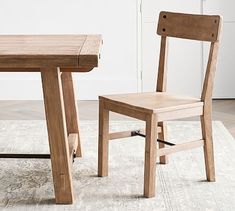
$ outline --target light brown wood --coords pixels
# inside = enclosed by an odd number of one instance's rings
[[[99,50],[102,40],[101,35],[26,35],[0,35],[0,68],[28,68],[37,69],[43,67],[75,68],[83,67],[80,69],[98,67]]]
[[[200,116],[201,124],[202,136],[205,141],[204,148],[205,165],[206,169],[207,180],[212,182],[215,181],[215,175],[214,156],[213,147],[212,126],[212,121],[211,114],[212,100],[211,100],[214,81],[215,69],[216,69],[217,59],[219,44],[218,42],[214,42],[216,43],[211,43],[208,62],[203,87],[202,95],[201,97],[204,102],[203,115]]]
[[[56,203],[69,204],[73,202],[73,196],[71,172],[71,160],[73,156],[74,147],[77,147],[76,151],[76,155],[81,157],[81,151],[78,120],[74,91],[71,72],[87,72],[98,66],[99,51],[102,40],[101,35],[0,35],[0,72],[41,72],[47,123],[53,175]]]
[[[215,42],[219,40],[219,34],[220,30],[219,29],[221,22],[222,21],[220,16],[216,15],[197,15],[189,14],[175,13],[162,11],[159,16],[159,19],[157,32],[159,35],[173,37],[189,39],[205,41]]]
[[[0,68],[0,72],[41,72],[41,69],[39,68]],[[92,70],[94,68],[92,67],[80,67],[78,68],[60,68],[61,72],[88,72]],[[7,66],[11,66],[10,64]]]
[[[99,134],[98,153],[98,176],[102,177],[104,176],[108,176],[108,159],[109,141],[109,111],[104,108],[104,106],[103,101],[100,101],[99,104]]]
[[[56,203],[63,204],[68,204],[73,202],[73,195],[72,180],[70,160],[69,153],[69,148],[67,136],[67,131],[65,117],[64,105],[61,81],[59,68],[56,69],[49,69],[43,70],[41,74],[42,78],[42,84],[44,97],[45,109],[47,123],[49,142],[51,158],[52,169],[56,202]]]
[[[123,138],[132,137],[132,131],[124,131],[120,132],[117,132],[109,133],[109,140],[113,140]],[[143,134],[145,134],[145,130],[141,129],[138,130]]]
[[[213,182],[215,181],[215,173],[214,156],[213,143],[212,128],[211,109],[211,105],[207,105],[204,109],[204,116],[203,114],[200,118],[201,120],[201,124],[202,136],[204,140],[204,152],[205,164],[207,180]]]
[[[213,88],[214,82],[215,73],[217,62],[218,51],[219,47],[219,43],[217,42],[213,43],[211,43],[209,55],[205,77],[203,85],[203,88],[201,97],[202,101],[206,103],[211,101]]]
[[[158,74],[157,79],[157,84],[156,91],[159,92],[164,92],[166,91],[167,81],[167,62],[168,44],[168,38],[164,36],[162,36],[161,39],[160,53],[159,58]]]
[[[136,111],[135,113],[139,112],[146,113],[160,113],[177,110],[196,107],[201,106],[203,106],[203,102],[201,102],[201,100],[202,99],[185,96],[176,95],[168,93],[162,92],[151,92],[147,93],[137,93],[125,94],[111,95],[101,96],[100,99],[104,99],[105,101],[105,106],[108,104],[114,104],[113,108],[114,106],[119,107],[119,109],[132,109],[125,115],[129,116],[131,111]]]
[[[151,114],[153,115],[148,115],[146,121],[146,131],[145,150],[145,156],[144,175],[144,196],[147,197],[151,197],[155,196],[155,187],[156,167],[156,150],[157,130],[156,132],[157,124],[157,119],[155,114]]]
[[[157,33],[161,35],[161,43],[158,72],[156,92],[144,93],[136,93],[100,96],[99,98],[107,112],[111,111],[141,120],[146,121],[146,140],[145,159],[144,196],[151,197],[155,195],[155,152],[160,158],[160,163],[167,163],[167,159],[166,155],[179,151],[191,149],[198,147],[204,146],[205,161],[207,177],[208,181],[215,181],[213,150],[211,119],[211,100],[216,63],[219,44],[221,25],[221,16],[211,16],[161,12],[159,17],[159,21]],[[210,41],[211,45],[208,62],[201,98],[195,98],[167,93],[166,88],[167,78],[166,80],[167,46],[167,37],[173,37],[206,41]],[[165,121],[189,117],[201,116],[202,134],[202,139],[188,143],[183,143],[175,146],[167,147],[160,143],[159,149],[155,149],[157,133],[157,126],[162,126],[162,131],[159,135],[159,139],[167,141],[166,132]],[[117,138],[130,137],[129,131],[110,133],[109,138],[113,139]],[[101,112],[100,128],[103,128],[104,118]],[[100,164],[104,158],[99,154]],[[108,148],[105,146],[105,153],[107,153]],[[108,128],[107,121],[104,128]],[[107,165],[105,165],[105,172],[107,169]],[[105,164],[108,159],[104,159]],[[108,135],[105,131],[105,137]]]
[[[167,129],[166,122],[159,122],[158,126],[159,125],[161,129],[161,131],[158,135],[158,137],[160,140],[167,141]],[[161,155],[159,159],[160,163],[161,164],[166,164],[170,161],[169,160],[168,156],[164,155],[162,157]],[[158,144],[160,149],[165,147],[167,146],[163,143],[160,143]]]
[[[109,102],[105,100],[104,104],[104,108],[109,110],[113,112],[120,113],[118,114],[126,115],[130,117],[142,120],[145,120],[146,118],[146,114],[141,111],[142,110],[134,109],[130,107],[119,106],[119,104],[115,102],[113,103],[114,102]],[[100,100],[102,99],[101,97]]]
[[[132,135],[131,136],[132,131],[123,131],[121,132],[117,132],[109,133],[109,140],[119,139],[122,138],[131,137]],[[139,130],[141,134],[145,135],[145,129],[136,129]],[[162,127],[157,127],[157,132],[160,133],[162,132]]]
[[[203,106],[194,106],[196,107],[180,109],[166,112],[159,113],[158,117],[159,121],[166,121],[170,120],[186,118],[195,116],[199,116],[203,114]]]
[[[67,134],[76,133],[77,135],[78,141],[77,139],[78,145],[76,152],[77,157],[81,157],[82,156],[80,140],[80,136],[78,120],[77,103],[76,103],[74,87],[73,82],[72,73],[70,72],[63,72],[61,76],[62,82],[63,91],[64,103],[66,117],[67,133]]]
[[[208,62],[207,65],[206,73],[204,81],[202,95],[201,97],[204,102],[203,115],[200,116],[201,124],[202,136],[205,141],[204,148],[205,165],[206,169],[207,180],[212,182],[215,181],[215,176],[214,155],[213,147],[212,126],[212,120],[211,116],[212,108],[212,93],[214,82],[215,73],[217,62],[217,58],[219,46],[219,42],[213,42],[215,43],[211,43]]]
[[[164,36],[161,37],[161,42],[159,59],[158,74],[157,79],[157,83],[156,92],[164,92],[166,91],[167,83],[167,62],[168,44],[168,38]],[[159,126],[162,128],[161,133],[158,134],[160,140],[167,141],[167,132],[166,123],[164,122],[159,122]],[[159,160],[161,164],[167,164],[169,159],[168,158],[165,154],[164,156],[160,156]],[[164,148],[166,144],[162,143],[158,143],[159,148]]]
[[[98,61],[99,57],[96,55],[99,55],[99,51],[101,43],[101,37],[96,35],[88,35],[86,39],[84,44],[81,50],[79,58],[79,66],[82,67],[93,66],[95,63],[97,67],[98,65]]]
[[[174,145],[176,146],[164,147],[166,148],[157,149],[157,156],[161,156],[166,155],[173,153],[174,153],[187,150],[200,147],[204,146],[204,140],[200,139],[202,140],[198,140],[185,143]]]
[[[73,163],[74,155],[76,153],[78,146],[78,134],[76,133],[71,133],[72,134],[69,134],[68,139],[69,149],[69,153],[70,159]]]

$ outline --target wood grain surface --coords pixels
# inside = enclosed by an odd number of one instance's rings
[[[16,71],[19,68],[29,68],[29,70],[35,68],[35,69],[40,68],[46,66],[51,66],[63,68],[81,68],[89,69],[89,67],[98,67],[99,51],[102,40],[101,35],[0,35],[0,68],[7,68],[9,72],[11,68]],[[0,69],[0,71],[4,71],[4,69]]]

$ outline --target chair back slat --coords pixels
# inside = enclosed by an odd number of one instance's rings
[[[159,20],[158,24],[157,33],[158,34],[162,36],[166,36],[173,37],[189,39],[204,41],[215,42],[219,40],[219,30],[221,22],[221,17],[217,15],[197,15],[191,14],[175,13],[162,11],[159,16]]]

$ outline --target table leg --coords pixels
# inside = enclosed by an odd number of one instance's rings
[[[70,72],[62,72],[61,78],[62,80],[62,85],[64,101],[65,113],[66,117],[67,131],[68,135],[72,133],[77,133],[78,140],[78,146],[76,152],[76,156],[78,157],[82,157],[80,139],[79,127],[78,118],[77,106],[74,88],[73,83],[72,73]]]
[[[71,204],[73,201],[72,178],[71,173],[71,161],[69,157],[69,149],[65,116],[63,97],[60,73],[59,69],[52,68],[50,69],[42,69],[41,71],[43,92],[48,132],[50,150],[51,158],[53,179],[54,183],[54,187],[56,203],[63,204]]]

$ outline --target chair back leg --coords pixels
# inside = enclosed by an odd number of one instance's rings
[[[215,174],[214,159],[213,144],[212,129],[212,125],[211,112],[204,112],[204,116],[203,114],[200,118],[201,121],[202,137],[204,140],[204,155],[206,172],[207,180],[213,182],[215,181]]]
[[[159,122],[158,125],[159,126],[161,127],[161,131],[162,132],[158,133],[158,138],[163,141],[166,141],[167,139],[167,127],[165,122]],[[167,164],[169,162],[168,157],[167,155],[163,155],[165,156],[160,156],[159,158],[160,164]],[[165,144],[163,143],[159,143],[159,148],[164,148],[165,146]]]

